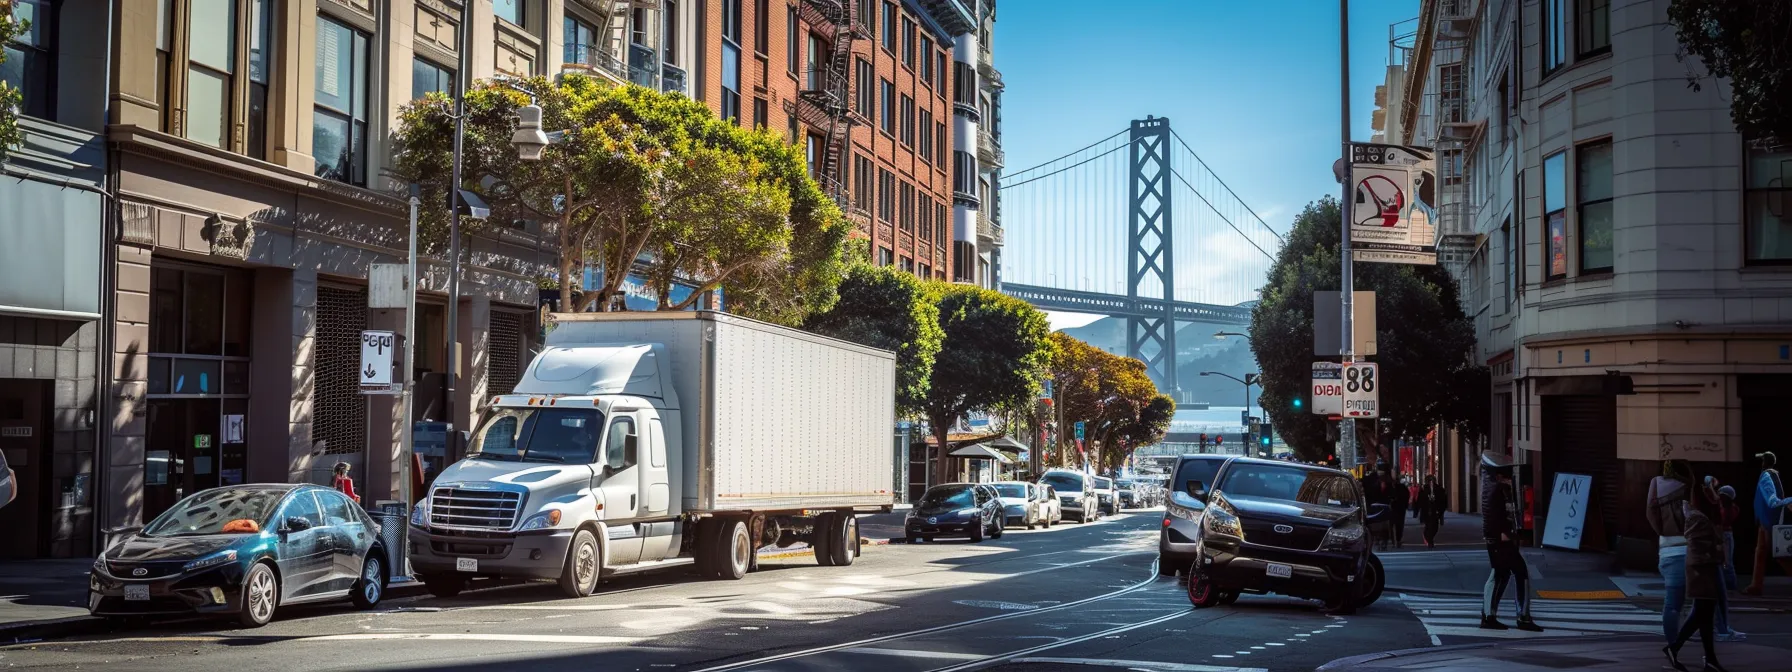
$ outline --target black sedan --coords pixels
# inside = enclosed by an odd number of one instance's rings
[[[939,485],[928,489],[907,516],[905,524],[907,542],[912,544],[919,540],[932,541],[935,537],[964,536],[974,543],[980,542],[986,537],[1001,538],[1004,526],[1004,514],[998,494],[992,487],[984,484],[952,483]]]
[[[1196,559],[1188,581],[1189,599],[1198,608],[1230,603],[1241,593],[1272,593],[1323,601],[1330,612],[1348,613],[1378,600],[1385,580],[1380,562],[1370,550],[1367,522],[1387,514],[1385,504],[1366,508],[1359,486],[1347,473],[1329,468],[1239,457],[1223,465],[1205,494],[1207,502],[1196,533]]]
[[[105,617],[174,614],[235,615],[245,626],[258,627],[271,621],[277,606],[349,598],[360,608],[370,608],[380,601],[389,575],[386,549],[378,540],[378,524],[340,492],[312,485],[252,484],[207,489],[181,500],[138,532],[112,546],[95,560],[90,576],[90,613]]]

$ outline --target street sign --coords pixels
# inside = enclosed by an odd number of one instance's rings
[[[1353,198],[1348,211],[1354,261],[1430,265],[1437,264],[1435,221],[1438,191],[1435,159],[1429,150],[1397,145],[1350,143],[1352,191]]]
[[[1085,421],[1077,421],[1074,425],[1075,438],[1079,441],[1083,440],[1085,437]]]
[[[1342,366],[1339,362],[1322,362],[1312,363],[1311,384],[1312,403],[1311,410],[1313,414],[1329,416],[1341,415],[1343,411],[1343,397]]]
[[[1344,369],[1343,416],[1347,418],[1379,418],[1379,393],[1382,382],[1378,374],[1378,365],[1373,363],[1360,362],[1351,364]]]
[[[359,383],[368,393],[386,393],[393,385],[393,364],[396,342],[394,333],[389,331],[365,330],[361,334],[361,348],[359,374]]]

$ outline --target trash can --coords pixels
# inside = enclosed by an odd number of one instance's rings
[[[394,580],[409,577],[411,572],[407,562],[400,562],[408,559],[404,546],[406,539],[408,519],[408,507],[402,502],[390,500],[382,500],[367,511],[380,528],[378,537],[387,551],[391,574],[390,578]]]

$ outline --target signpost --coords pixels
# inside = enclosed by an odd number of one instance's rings
[[[1379,392],[1381,381],[1378,375],[1378,364],[1366,362],[1354,362],[1344,368],[1343,401],[1343,416],[1348,419],[1380,417],[1379,408]]]
[[[395,394],[401,392],[402,388],[393,384],[393,366],[397,339],[392,331],[366,330],[361,333],[360,374],[359,378],[362,394]]]
[[[1586,522],[1592,478],[1588,475],[1564,473],[1557,472],[1541,544],[1574,550],[1580,550]]]
[[[1311,412],[1316,415],[1334,416],[1343,414],[1343,367],[1339,362],[1313,362],[1311,377]]]

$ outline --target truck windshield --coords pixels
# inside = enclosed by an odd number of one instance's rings
[[[602,414],[595,409],[549,408],[498,408],[474,437],[469,457],[507,461],[535,461],[577,464],[595,463],[603,421]]]

